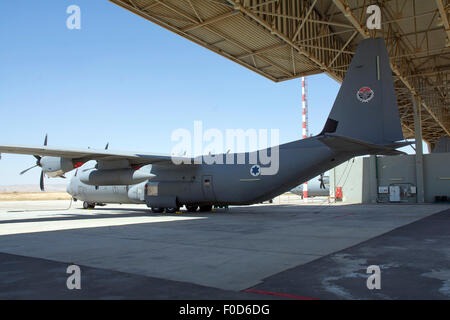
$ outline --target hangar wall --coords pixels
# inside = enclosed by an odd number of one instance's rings
[[[450,152],[450,137],[446,136],[444,136],[439,139],[433,151],[433,153],[443,153]]]
[[[383,203],[392,202],[417,203],[417,197],[415,161],[415,155],[400,155],[398,156],[380,156],[360,157],[352,159],[338,166],[330,171],[330,197],[336,197],[336,187],[342,187],[342,201],[349,203],[375,203],[379,202]],[[436,197],[446,196],[450,201],[450,153],[434,153],[424,155],[423,163],[424,169],[424,178],[425,202],[431,203],[436,201]]]

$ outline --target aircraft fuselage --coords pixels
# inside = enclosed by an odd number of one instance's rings
[[[155,177],[148,181],[149,188],[146,195],[142,194],[146,192],[145,183],[133,186],[86,186],[75,177],[68,189],[75,198],[85,201],[101,203],[141,203],[145,202],[152,207],[159,206],[163,207],[164,203],[156,203],[152,202],[162,198],[168,201],[176,201],[176,206],[189,205],[245,205],[263,202],[281,194],[331,168],[351,158],[356,154],[346,153],[337,153],[322,143],[315,136],[307,139],[296,141],[279,146],[278,172],[273,175],[252,174],[251,169],[255,164],[250,163],[240,164],[208,164],[176,165],[171,163],[149,165],[148,169]],[[245,153],[245,159],[249,160],[250,154]],[[234,154],[235,160],[239,155]],[[257,163],[261,167],[265,166]]]

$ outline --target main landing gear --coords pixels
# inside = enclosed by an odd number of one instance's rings
[[[186,205],[186,208],[188,212],[197,212],[198,209],[201,212],[208,212],[212,211],[212,205],[206,205],[202,206],[194,205]]]
[[[212,210],[212,205],[205,205],[201,206],[195,205],[186,205],[186,208],[188,212],[192,212],[193,213],[198,211],[201,212],[211,212]],[[169,213],[175,213],[181,209],[179,207],[171,208],[152,207],[151,209],[152,213],[164,213],[162,212]]]
[[[198,210],[199,206],[197,205],[186,205],[186,208],[188,212],[196,212]]]
[[[212,211],[212,205],[207,205],[203,206],[200,206],[200,212],[208,212]]]
[[[151,210],[154,213],[163,213],[165,211],[167,213],[177,213],[175,212],[179,211],[179,207],[169,208],[152,207]]]

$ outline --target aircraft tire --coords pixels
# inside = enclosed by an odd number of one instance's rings
[[[207,205],[203,206],[200,206],[200,212],[208,212],[212,211],[212,205]]]
[[[174,213],[178,211],[180,209],[177,207],[173,208],[167,208],[165,209],[166,213]]]
[[[152,207],[151,210],[153,213],[162,213],[164,210],[164,208]]]
[[[86,201],[84,201],[83,204],[83,209],[94,209],[95,207],[95,203],[90,203]]]
[[[195,205],[186,205],[186,208],[188,212],[196,212],[198,210],[199,206]]]

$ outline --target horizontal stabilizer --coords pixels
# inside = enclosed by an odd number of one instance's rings
[[[391,144],[385,145],[379,145],[366,142],[350,138],[334,135],[326,134],[318,138],[320,141],[335,151],[340,152],[346,152],[358,154],[364,153],[368,154],[387,155],[400,155],[405,153],[394,149],[401,147],[411,144],[413,142],[396,142]]]

